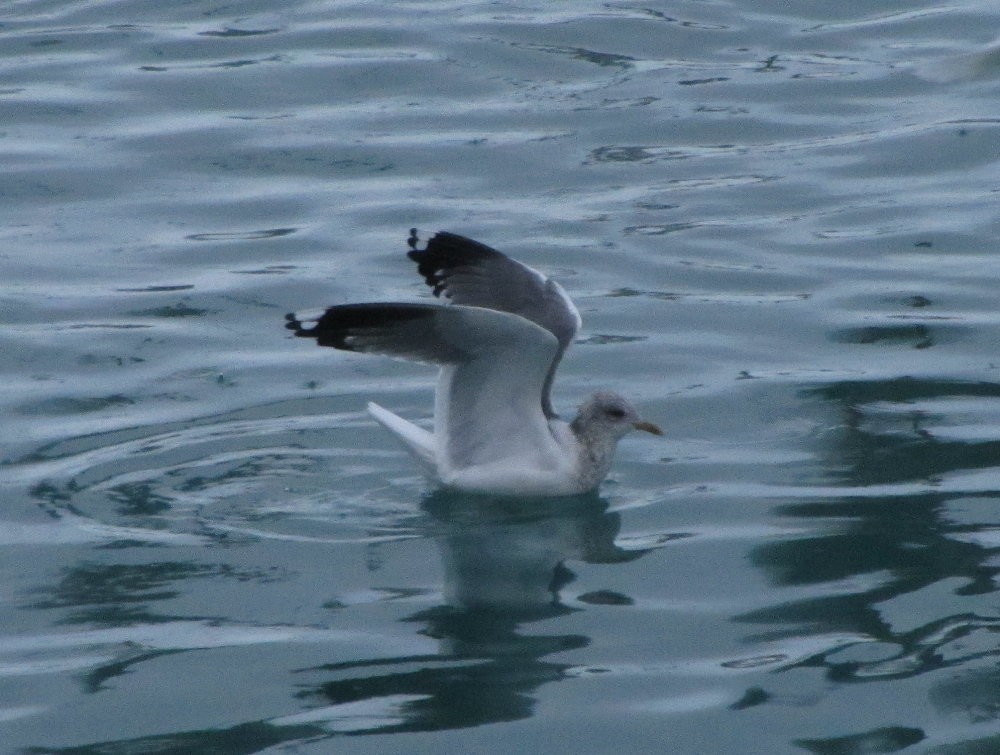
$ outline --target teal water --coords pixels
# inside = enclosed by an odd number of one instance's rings
[[[1000,751],[1000,314],[996,308],[1000,119],[999,10],[987,0],[952,3],[366,3],[50,2],[23,0],[0,12],[0,284],[2,288],[0,482],[0,744],[11,753],[361,752],[986,753]],[[409,227],[469,234],[555,276],[577,301],[585,326],[561,367],[554,400],[563,413],[601,386],[627,394],[668,437],[628,437],[600,495],[556,501],[493,500],[435,493],[363,409],[370,399],[414,420],[430,416],[433,375],[427,368],[311,347],[282,328],[286,310],[352,301],[429,298],[404,253]]]

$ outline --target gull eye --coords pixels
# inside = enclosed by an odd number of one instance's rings
[[[605,410],[605,414],[610,418],[618,420],[624,418],[626,414],[625,410],[619,407],[610,407]]]

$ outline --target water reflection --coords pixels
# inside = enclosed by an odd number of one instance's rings
[[[845,736],[822,739],[797,739],[794,743],[805,751],[819,755],[852,755],[856,753],[886,753],[897,752],[923,741],[925,737],[924,731],[917,728],[892,726]]]
[[[424,507],[437,524],[436,536],[445,570],[445,598],[450,609],[467,612],[494,611],[522,620],[550,615],[565,610],[560,604],[559,589],[573,577],[564,561],[577,560],[592,563],[620,563],[638,558],[645,551],[627,551],[614,544],[621,524],[619,515],[608,511],[608,503],[595,495],[552,499],[508,499],[464,496],[439,492],[425,500]]]
[[[589,638],[580,634],[556,634],[548,619],[583,609],[565,606],[559,591],[575,578],[566,561],[612,564],[634,561],[648,550],[625,550],[614,543],[621,525],[618,513],[609,512],[607,502],[593,495],[562,499],[518,500],[435,493],[422,502],[425,532],[437,544],[444,570],[443,603],[401,618],[417,634],[436,641],[437,652],[387,656],[375,640],[354,659],[294,670],[292,678],[301,712],[225,727],[111,741],[70,748],[31,748],[34,753],[94,753],[123,750],[165,753],[220,751],[246,754],[271,746],[343,735],[445,730],[525,719],[533,714],[537,690],[544,684],[570,678],[571,664],[547,660],[554,653],[588,646]],[[105,610],[120,623],[168,621],[147,609],[146,602],[173,597],[168,583],[203,575],[180,564],[149,564],[145,566],[103,566],[90,564],[66,572],[63,580],[36,604],[40,608],[79,608],[69,621],[93,622]],[[141,649],[111,658],[86,674],[86,690],[97,692],[111,679],[163,654],[191,648]]]
[[[984,437],[980,425],[997,412],[996,399],[1000,398],[1000,383],[900,378],[887,380],[838,382],[809,391],[809,395],[832,404],[840,420],[840,432],[830,437],[827,467],[835,479],[843,484],[861,486],[910,481],[934,481],[949,473],[959,473],[972,469],[994,468],[1000,463],[1000,437]],[[972,438],[968,439],[935,429],[944,424],[959,427],[967,423]]]
[[[134,564],[118,563],[81,563],[63,570],[57,582],[51,586],[35,591],[30,607],[35,609],[68,611],[59,623],[93,626],[116,626],[147,625],[172,621],[178,617],[164,615],[152,610],[152,604],[177,598],[184,583],[197,578],[217,576],[225,572],[222,566],[179,561]]]
[[[543,684],[564,679],[571,665],[544,660],[553,653],[584,647],[590,642],[584,635],[530,634],[527,627],[571,610],[560,601],[560,589],[574,578],[566,563],[567,559],[595,563],[623,563],[640,557],[645,551],[625,551],[614,543],[621,524],[618,514],[609,512],[607,502],[595,496],[534,500],[494,499],[438,492],[424,502],[445,570],[444,604],[412,615],[405,620],[421,626],[420,633],[440,641],[440,654],[431,657],[368,659],[311,670],[337,676],[299,695],[312,704],[342,706],[406,696],[394,719],[369,728],[365,732],[431,731],[522,719],[532,715],[535,691]]]
[[[857,642],[838,642],[795,665],[825,669],[828,679],[840,682],[875,682],[908,678],[950,669],[949,680],[934,686],[930,701],[944,713],[962,712],[971,723],[986,714],[996,721],[996,670],[953,676],[955,672],[988,663],[994,665],[1000,656],[1000,613],[996,608],[997,575],[1000,569],[996,513],[1000,495],[996,472],[1000,465],[1000,440],[988,437],[1000,385],[903,378],[894,380],[842,382],[824,386],[807,394],[833,406],[841,420],[823,451],[828,455],[824,473],[845,488],[845,496],[787,504],[778,510],[782,515],[821,524],[812,536],[766,544],[752,551],[753,562],[782,587],[811,586],[806,597],[744,614],[738,620],[765,628],[762,635],[775,638],[825,634],[857,637]],[[844,742],[885,738],[888,730],[797,743],[812,752],[842,752]],[[905,742],[919,741],[921,731],[903,728]]]
[[[109,741],[80,746],[61,748],[29,747],[22,751],[34,755],[104,755],[121,752],[138,753],[155,753],[159,755],[188,755],[192,753],[225,753],[229,755],[241,755],[260,752],[267,747],[297,740],[311,739],[324,734],[323,730],[315,725],[301,724],[278,727],[268,722],[252,722],[223,729],[210,729],[182,732],[168,735]]]
[[[978,753],[1000,753],[1000,734],[995,733],[1000,716],[1000,674],[996,667],[995,653],[990,653],[990,657],[984,658],[986,667],[962,674],[952,679],[938,684],[931,689],[929,697],[932,704],[940,713],[959,716],[967,725],[983,727],[984,732],[981,738],[967,740],[952,746],[944,746],[930,751],[935,755],[974,755]],[[995,632],[991,639],[995,641]]]

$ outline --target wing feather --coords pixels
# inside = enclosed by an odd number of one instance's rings
[[[424,249],[416,248],[417,241],[414,229],[411,233],[409,257],[417,263],[418,271],[432,289],[435,296],[443,296],[453,304],[480,307],[518,315],[549,331],[556,338],[558,347],[544,380],[541,401],[544,414],[550,418],[556,416],[551,404],[550,391],[555,372],[563,354],[572,342],[581,325],[579,312],[561,286],[535,269],[521,263],[484,244],[454,233],[438,232],[429,239]]]
[[[301,337],[314,338],[319,345],[435,364],[442,366],[436,393],[434,439],[439,472],[443,478],[471,467],[517,459],[532,467],[553,467],[565,461],[539,400],[560,348],[554,333],[519,315],[476,306],[385,303],[340,305],[328,308],[320,316],[310,318],[288,315],[287,327]]]

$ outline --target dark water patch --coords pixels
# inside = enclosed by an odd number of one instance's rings
[[[627,297],[643,297],[657,300],[670,301],[689,300],[707,303],[732,304],[746,305],[750,303],[757,304],[775,304],[804,301],[810,299],[810,294],[804,293],[783,294],[763,293],[744,293],[734,294],[703,292],[683,292],[642,290],[628,287],[613,290],[605,295],[610,298]],[[678,261],[680,265],[691,264],[684,261]]]
[[[801,29],[803,33],[855,32],[873,27],[879,27],[894,28],[902,23],[939,18],[949,10],[944,7],[931,7],[912,10],[893,10],[881,13],[877,12],[850,19],[818,23]]]
[[[831,338],[836,341],[861,345],[869,345],[883,343],[912,345],[913,348],[922,349],[935,345],[934,335],[936,330],[926,324],[911,324],[913,325],[870,326],[843,329],[834,333]]]
[[[637,62],[635,58],[625,55],[596,51],[578,47],[567,47],[522,43],[513,43],[512,46],[544,53],[560,55],[573,59],[595,64],[602,67],[612,67],[627,70],[633,68]]]
[[[727,31],[730,27],[723,24],[717,24],[671,16],[660,10],[649,8],[638,8],[621,5],[609,5],[616,13],[635,14],[641,17],[651,18],[669,24],[675,24],[682,28],[709,31]]]
[[[223,38],[240,38],[266,35],[278,33],[283,30],[279,28],[255,29],[248,29],[230,28],[228,27],[221,30],[198,32],[199,36],[203,36]]]
[[[227,115],[226,118],[239,121],[250,121],[248,122],[259,121],[280,120],[297,117],[291,113],[280,113],[278,114],[246,115]]]
[[[707,78],[689,79],[683,80],[676,82],[682,86],[699,86],[724,82],[729,80],[729,77],[705,77]]]
[[[62,416],[97,412],[113,408],[119,408],[134,405],[137,400],[123,395],[115,394],[109,396],[95,397],[52,397],[34,404],[23,405],[20,412],[27,415],[42,416]]]
[[[840,636],[851,635],[868,640],[858,643],[832,643],[796,663],[797,667],[820,669],[832,683],[912,678],[993,658],[1000,616],[977,613],[978,596],[996,594],[999,571],[991,549],[964,539],[972,524],[952,525],[946,515],[948,496],[932,493],[889,498],[876,496],[783,507],[782,515],[829,521],[829,534],[758,546],[751,553],[752,561],[776,584],[787,586],[823,585],[822,591],[742,614],[738,621],[766,626],[770,636],[796,635],[805,627],[819,635]],[[925,601],[932,598],[949,606],[950,612],[927,611]]]
[[[622,232],[629,235],[660,236],[685,231],[699,227],[699,223],[685,223],[658,224],[647,224],[625,227]]]
[[[174,598],[179,592],[169,587],[173,582],[217,573],[217,567],[201,565],[189,562],[158,562],[138,564],[105,564],[85,562],[64,570],[53,586],[34,591],[45,596],[34,600],[32,607],[42,609],[89,608],[87,616],[79,614],[67,619],[67,623],[88,623],[96,619],[99,625],[117,624],[121,617],[116,615],[100,620],[101,606],[111,606],[113,611],[124,606],[153,603]],[[136,616],[132,620],[151,621],[153,615],[146,615],[141,619]]]
[[[627,343],[646,340],[646,336],[632,336],[620,334],[594,334],[583,339],[579,339],[574,342],[579,345],[602,345],[618,343]]]
[[[121,516],[145,516],[165,513],[171,507],[171,499],[155,491],[152,485],[148,483],[137,482],[118,485],[108,489],[108,498],[118,504],[117,513]]]
[[[227,564],[199,563],[192,561],[147,561],[139,564],[83,562],[62,569],[51,586],[32,590],[29,607],[39,610],[56,610],[63,613],[57,624],[78,624],[100,627],[114,627],[170,623],[178,618],[153,609],[158,604],[165,604],[178,597],[186,584],[193,579],[218,578],[266,583],[283,579],[280,569],[247,570],[237,569]]]
[[[176,318],[197,317],[203,317],[213,313],[209,310],[191,307],[183,303],[142,310],[134,310],[128,313],[131,317],[150,317],[170,319]]]
[[[257,58],[248,58],[209,63],[189,63],[174,65],[157,65],[147,64],[137,67],[140,71],[161,73],[168,72],[196,72],[202,70],[212,70],[219,69],[232,70],[270,63],[281,63],[285,61],[285,56],[278,54]]]
[[[126,330],[147,329],[153,327],[147,324],[129,323],[75,323],[61,327],[62,329],[71,330]]]
[[[114,289],[119,292],[140,293],[163,293],[194,289],[196,287],[192,284],[180,284],[176,285],[152,285],[143,287],[131,288],[120,288]]]
[[[627,99],[607,98],[596,104],[580,106],[574,109],[578,112],[593,110],[605,110],[621,108],[644,107],[651,105],[660,101],[661,98],[650,96],[633,99]]]
[[[119,356],[88,354],[84,354],[77,358],[77,364],[82,366],[93,367],[113,366],[122,367],[130,365],[141,364],[147,361],[144,358],[132,356]]]
[[[188,240],[197,241],[236,241],[263,240],[283,237],[295,233],[298,228],[275,228],[240,232],[211,232],[192,234],[184,237]]]
[[[228,727],[175,732],[165,735],[154,735],[96,742],[78,747],[47,747],[35,746],[23,748],[25,755],[101,755],[105,753],[127,752],[138,753],[157,753],[165,755],[182,755],[186,753],[229,753],[235,755],[248,755],[272,748],[284,749],[310,745],[333,737],[326,722],[316,724],[270,723],[263,720],[239,724]]]
[[[764,704],[770,701],[772,697],[765,689],[758,687],[754,687],[747,690],[741,698],[730,706],[732,710],[743,710]]]
[[[279,275],[288,273],[298,269],[296,265],[270,265],[264,268],[249,270],[236,270],[230,271],[234,274],[247,275]]]
[[[989,657],[983,667],[955,674],[952,678],[939,682],[929,691],[929,700],[937,711],[944,714],[957,714],[994,730],[1000,717],[1000,678],[995,663],[989,663]],[[988,755],[1000,751],[1000,734],[980,740],[973,740],[964,746],[944,747],[929,750],[934,755]],[[978,640],[984,643],[984,647],[995,643],[996,632],[994,631],[979,639],[969,632],[958,641],[974,642]]]
[[[299,698],[312,705],[376,704],[378,700],[405,696],[412,700],[398,712],[398,717],[381,723],[377,720],[356,733],[375,734],[459,730],[504,722],[525,721],[533,716],[540,687],[565,679],[571,665],[546,660],[545,656],[579,649],[586,644],[586,638],[570,635],[558,636],[522,635],[516,631],[516,626],[499,616],[450,614],[424,617],[430,635],[449,639],[455,650],[454,657],[442,656],[432,663],[424,661],[418,669],[403,662],[387,663],[380,669],[369,667],[361,674],[327,674],[338,678],[308,685],[303,682]]]
[[[682,298],[684,294],[669,292],[646,291],[629,287],[623,287],[611,291],[606,294],[609,297],[647,297],[669,301],[674,301]]]
[[[683,150],[658,147],[634,146],[621,146],[610,145],[597,148],[590,152],[587,163],[616,162],[627,162],[640,163],[658,160],[683,159],[686,155]]]
[[[820,610],[826,605],[877,602],[893,591],[907,591],[946,577],[961,576],[977,582],[1000,569],[988,566],[989,554],[983,548],[951,538],[950,534],[964,529],[965,525],[950,526],[941,519],[949,496],[938,491],[895,496],[873,495],[784,504],[776,509],[780,516],[808,520],[827,521],[833,525],[828,533],[763,545],[753,550],[752,557],[778,585],[795,585],[834,582],[866,574],[883,576],[871,583],[861,582],[849,594],[818,596],[795,603],[804,611]],[[801,612],[789,604],[765,610],[792,613]],[[855,610],[842,614],[843,619],[867,615]],[[831,608],[827,618],[835,621],[837,613]],[[866,621],[874,619],[874,615],[868,615]]]
[[[961,427],[970,421],[964,413],[951,420],[947,399],[1000,398],[1000,385],[989,383],[967,383],[908,378],[890,380],[848,381],[806,390],[802,395],[820,398],[837,406],[840,423],[830,435],[824,453],[828,457],[828,478],[852,485],[864,486],[920,481],[932,484],[944,477],[966,474],[971,470],[991,469],[1000,465],[1000,440],[987,430],[966,437],[940,432],[938,427]],[[983,403],[982,417],[991,417],[989,404]]]
[[[220,68],[227,69],[240,68],[248,66],[258,65],[264,63],[275,63],[284,61],[284,56],[280,55],[275,55],[256,59],[244,59],[227,61],[211,64],[205,67],[212,68]]]
[[[848,380],[820,386],[810,387],[803,390],[804,396],[815,396],[853,406],[880,401],[903,402],[911,402],[920,399],[952,397],[1000,397],[1000,383],[918,378],[904,376],[887,380]]]
[[[681,205],[663,203],[647,202],[640,202],[636,204],[637,209],[652,211],[664,211],[678,209]]]
[[[608,590],[601,590],[581,594],[577,596],[577,600],[583,603],[594,605],[617,606],[631,606],[635,604],[634,599],[620,593]]]
[[[882,728],[850,735],[820,739],[798,739],[793,742],[805,751],[819,755],[858,755],[862,753],[893,753],[902,751],[925,740],[928,734],[921,728],[897,727]]]

